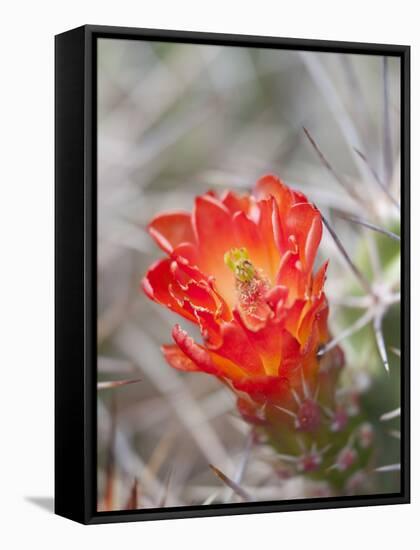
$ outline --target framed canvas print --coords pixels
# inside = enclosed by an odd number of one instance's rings
[[[56,36],[56,513],[83,523],[94,523],[402,503],[409,503],[409,46],[402,46],[86,26]]]

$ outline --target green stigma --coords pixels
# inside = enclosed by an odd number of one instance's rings
[[[245,283],[249,283],[255,277],[256,273],[255,269],[252,263],[250,262],[248,252],[246,248],[242,247],[243,248],[233,248],[224,254],[224,262],[234,274],[236,279],[241,282]]]

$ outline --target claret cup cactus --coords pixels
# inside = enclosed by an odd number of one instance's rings
[[[257,182],[252,194],[241,195],[228,191],[219,196],[211,191],[196,198],[192,213],[179,211],[161,213],[149,223],[149,233],[167,256],[150,267],[142,282],[142,288],[149,298],[196,325],[201,332],[201,341],[196,341],[176,323],[172,332],[174,343],[162,346],[163,354],[171,367],[183,371],[201,371],[217,378],[235,394],[238,411],[245,422],[252,426],[256,438],[270,445],[275,451],[279,466],[291,473],[324,482],[329,494],[353,494],[364,490],[367,479],[366,473],[373,464],[374,430],[364,417],[357,389],[340,386],[340,378],[345,366],[344,352],[339,345],[326,346],[331,340],[328,324],[328,301],[324,291],[329,262],[314,268],[323,230],[321,213],[303,194],[287,186],[275,175],[266,175]]]

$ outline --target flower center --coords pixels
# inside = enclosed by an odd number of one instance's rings
[[[268,281],[261,271],[255,268],[249,257],[248,252],[246,248],[233,248],[224,254],[224,259],[225,263],[234,274],[237,294],[237,306],[243,320],[250,330],[257,330],[265,325],[266,321],[273,314],[267,303],[265,297],[269,287]]]
[[[249,259],[248,252],[246,248],[242,247],[243,248],[233,248],[224,254],[224,258],[225,264],[231,269],[235,276],[235,279],[239,282],[246,283],[250,283],[254,278],[256,274],[256,270],[253,265]]]

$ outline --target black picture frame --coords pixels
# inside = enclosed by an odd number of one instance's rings
[[[86,524],[272,512],[406,503],[410,502],[410,218],[410,46],[298,39],[97,26],[87,25],[55,36],[55,213],[55,513],[65,517]],[[402,342],[401,493],[334,498],[316,498],[287,501],[182,507],[147,510],[96,512],[96,261],[97,245],[96,218],[96,42],[98,38],[113,38],[198,44],[233,45],[237,46],[396,56],[401,59],[401,179],[402,257],[401,261],[402,301]]]

